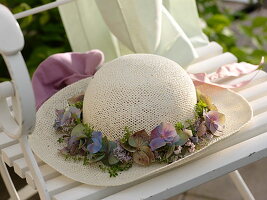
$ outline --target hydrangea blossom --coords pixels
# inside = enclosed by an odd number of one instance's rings
[[[98,131],[94,131],[92,134],[92,139],[93,143],[89,144],[87,147],[88,151],[91,153],[95,153],[99,152],[102,147],[102,133]]]
[[[56,117],[54,126],[56,130],[59,130],[74,125],[74,123],[75,119],[80,118],[81,112],[81,110],[75,107],[70,106],[68,109],[56,110]]]
[[[214,134],[216,136],[220,136],[224,127],[225,120],[225,116],[217,111],[210,111],[206,113],[204,113],[205,124],[208,130],[210,130],[212,134]]]
[[[150,146],[152,151],[153,151],[161,147],[166,145],[167,143],[172,144],[178,141],[179,140],[179,136],[178,136],[175,128],[172,124],[168,123],[162,123],[154,129],[152,130],[150,138],[151,139]]]

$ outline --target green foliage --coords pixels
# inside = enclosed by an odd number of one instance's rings
[[[114,177],[118,176],[120,172],[125,171],[132,167],[132,163],[125,163],[123,164],[119,163],[119,164],[108,166],[103,165],[99,165],[99,168],[104,172],[108,172],[110,175],[110,177]]]
[[[122,143],[126,143],[127,142],[129,138],[133,133],[128,127],[125,127],[124,132],[125,132],[122,139],[119,141]]]
[[[262,56],[264,56],[266,60],[267,56],[266,46],[263,45],[267,43],[267,17],[261,16],[252,17],[246,13],[242,12],[230,11],[226,9],[223,5],[220,5],[221,1],[211,0],[197,0],[197,4],[200,16],[206,23],[206,27],[204,29],[205,34],[208,36],[211,41],[215,41],[219,43],[224,49],[226,51],[233,53],[240,61],[249,62],[255,64],[259,64]],[[238,38],[241,34],[244,39],[245,44],[239,44]],[[235,26],[236,28],[232,28]]]
[[[196,105],[195,107],[195,111],[198,116],[203,116],[203,111],[207,108],[207,104],[201,100],[199,100]]]
[[[65,31],[59,15],[58,9],[54,9],[21,19],[18,20],[23,32],[25,40],[25,46],[22,52],[31,75],[42,61],[49,56],[56,53],[63,52],[71,51]],[[12,13],[16,13],[24,11],[29,9],[35,7],[42,5],[46,3],[53,2],[53,0],[26,0],[28,1],[14,0],[11,1],[7,0],[0,0],[0,3],[5,5],[11,9]],[[3,61],[0,57],[0,82],[3,81],[8,80],[9,76],[7,70]]]
[[[184,129],[184,125],[180,122],[177,122],[175,125],[175,127],[176,131],[183,130]]]

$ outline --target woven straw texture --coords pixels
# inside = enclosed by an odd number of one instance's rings
[[[110,178],[108,173],[104,173],[99,169],[97,164],[85,166],[80,162],[74,162],[70,160],[65,160],[64,157],[58,154],[58,149],[64,147],[56,141],[60,136],[56,134],[53,127],[54,119],[56,118],[55,109],[62,109],[67,107],[67,99],[86,90],[87,86],[93,82],[92,78],[87,78],[71,85],[61,90],[44,103],[37,113],[36,127],[33,133],[29,138],[30,143],[34,153],[49,165],[64,175],[77,181],[91,185],[104,186],[113,186],[125,184],[157,173],[165,171],[183,164],[203,155],[207,154],[210,148],[214,147],[224,139],[232,135],[238,131],[250,121],[252,117],[252,111],[247,101],[239,95],[229,90],[224,89],[220,89],[216,87],[204,86],[204,85],[200,88],[202,92],[207,94],[211,97],[214,104],[218,107],[219,111],[226,115],[226,121],[224,135],[218,138],[214,138],[203,148],[191,154],[180,160],[168,165],[162,164],[153,164],[148,167],[142,167],[135,165],[127,171],[123,172],[116,178]],[[112,116],[116,119],[116,114]]]
[[[170,60],[160,56],[149,54],[133,54],[124,56],[107,63],[95,74],[88,87],[85,93],[83,112],[84,122],[92,125],[95,129],[100,131],[110,139],[114,140],[123,136],[125,126],[134,131],[139,131],[143,129],[149,132],[162,122],[168,122],[174,124],[179,121],[184,122],[189,119],[192,119],[194,115],[194,107],[196,103],[196,95],[195,88],[192,81],[184,69],[174,62]]]

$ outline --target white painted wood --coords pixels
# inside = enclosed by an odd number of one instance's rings
[[[32,132],[35,122],[35,103],[33,91],[30,78],[27,69],[25,62],[20,51],[24,45],[24,39],[20,28],[16,20],[12,14],[7,8],[0,4],[0,27],[5,28],[0,30],[0,52],[3,57],[14,85],[13,89],[15,90],[15,97],[12,96],[13,101],[12,101],[14,116],[10,111],[9,106],[7,103],[6,98],[0,98],[0,128],[10,137],[19,141],[23,154],[35,180],[41,199],[49,200],[50,198],[48,191],[35,159],[28,143],[28,139],[27,138],[28,134]],[[2,158],[6,157],[6,161],[11,165],[13,160],[6,156],[5,152],[4,151],[6,148],[2,150]],[[12,159],[17,159],[21,157],[14,156],[15,154],[10,151],[13,155]],[[10,94],[14,92],[10,90]]]
[[[36,14],[50,9],[55,8],[61,5],[66,4],[75,0],[58,0],[55,2],[47,3],[47,4],[25,11],[15,14],[14,15],[16,19],[18,19],[26,17],[30,15]]]
[[[12,139],[5,134],[6,133],[0,132],[0,150],[4,148],[15,144],[19,142],[17,141],[13,139]]]
[[[255,199],[251,192],[244,181],[239,172],[237,171],[238,170],[234,171],[230,173],[229,174],[230,177],[237,188],[239,192],[243,198],[245,200],[255,200]]]
[[[224,79],[220,80],[222,81],[217,81],[217,83],[234,84],[242,82],[240,81],[250,80],[252,81],[248,84],[239,88],[235,88],[232,90],[236,91],[240,91],[253,86],[264,82],[267,81],[267,77],[266,72],[262,71],[256,71],[250,74],[244,75],[240,77],[235,77]]]
[[[20,200],[29,200],[29,198],[30,198],[37,193],[37,191],[33,189],[28,185],[27,185],[22,188],[18,190],[18,193]],[[9,200],[14,200],[11,198],[9,198]]]
[[[13,161],[15,160],[23,157],[23,154],[21,150],[20,144],[16,144],[5,148],[1,150],[2,157],[4,162],[10,167],[14,166],[13,165]]]
[[[3,160],[2,159],[1,157],[0,160],[0,170],[1,176],[9,193],[9,194],[13,200],[19,200],[19,196],[13,183],[6,166]]]
[[[46,164],[44,164],[39,167],[43,177],[45,181],[56,177],[61,175],[60,174],[60,173]],[[33,177],[30,171],[29,170],[25,172],[25,175],[27,183],[32,186],[32,188],[36,189]]]
[[[267,81],[262,83],[240,91],[239,94],[240,94],[246,98],[246,99],[250,101],[255,100],[258,98],[260,98],[267,95]]]
[[[258,115],[259,114],[267,111],[267,97],[266,95],[260,98],[250,102],[250,104],[253,108],[254,115]]]
[[[82,184],[80,183],[75,181],[64,176],[60,176],[53,179],[49,180],[46,182],[48,191],[50,192],[48,193],[52,196],[56,194],[67,190],[77,186]]]
[[[13,85],[10,81],[6,81],[1,83],[0,84],[0,98],[7,98],[11,96],[14,96],[15,92],[14,87],[13,89]]]
[[[18,159],[14,161],[13,160],[13,165],[15,173],[21,177],[21,178],[25,178],[25,172],[29,170],[29,169],[24,157],[23,157],[19,159]],[[44,164],[44,162],[37,157],[35,157],[36,159],[36,163],[37,161],[38,166],[40,166]]]
[[[257,0],[225,0],[223,1],[236,2],[243,3],[250,4],[251,2],[256,3],[259,1]]]
[[[116,200],[120,199],[135,200],[139,199],[146,200],[152,200],[165,199],[170,197],[213,179],[228,173],[236,169],[258,160],[266,156],[267,154],[267,147],[266,143],[267,137],[267,133],[264,133],[247,141],[240,143],[224,150],[198,160],[193,161],[183,166],[174,169],[149,180],[107,197],[103,200]]]
[[[8,9],[8,8],[0,4],[0,24],[1,30],[6,30],[4,31],[0,31],[0,54],[8,55],[12,55],[23,49],[24,43],[23,35],[15,19],[12,14]],[[15,24],[16,26],[13,25]]]
[[[54,196],[53,196],[52,200],[74,200],[72,199],[79,200],[84,200],[89,199],[91,200],[100,199],[100,197],[99,193],[103,193],[102,191],[106,189],[105,187],[90,186],[85,184],[82,184],[82,185],[72,188],[61,193],[57,194]]]
[[[214,42],[211,42],[207,45],[202,47],[196,48],[196,51],[199,57],[194,60],[192,64],[197,63],[199,62],[215,56],[217,56],[223,53],[223,49],[218,43]]]
[[[191,65],[187,68],[187,71],[190,73],[200,73],[204,72],[209,73],[214,72],[216,69],[225,64],[229,64],[232,63],[237,62],[237,59],[233,54],[229,53],[223,53],[223,54],[213,57],[210,58],[206,60],[201,61]]]

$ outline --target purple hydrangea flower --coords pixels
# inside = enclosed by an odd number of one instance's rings
[[[54,126],[56,130],[59,130],[65,128],[63,127],[68,127],[74,125],[74,123],[75,119],[80,118],[81,112],[81,110],[75,107],[74,107],[71,106],[66,109],[58,110],[56,110],[56,117]]]
[[[220,136],[224,127],[225,120],[225,116],[217,111],[209,111],[208,113],[204,113],[205,124],[206,124],[207,129],[211,131],[211,133],[217,136]]]
[[[77,155],[79,152],[79,138],[75,137],[77,136],[73,136],[68,139],[67,148],[66,148],[68,151],[70,155]]]
[[[151,133],[150,140],[151,140],[149,146],[150,146],[152,151],[166,145],[167,143],[172,144],[178,141],[179,140],[179,136],[178,136],[175,128],[172,124],[168,123],[161,123],[161,124],[154,129],[153,129]]]
[[[102,133],[98,131],[94,131],[92,134],[92,137],[93,143],[89,144],[87,147],[88,151],[91,153],[95,153],[99,152],[102,147]]]

